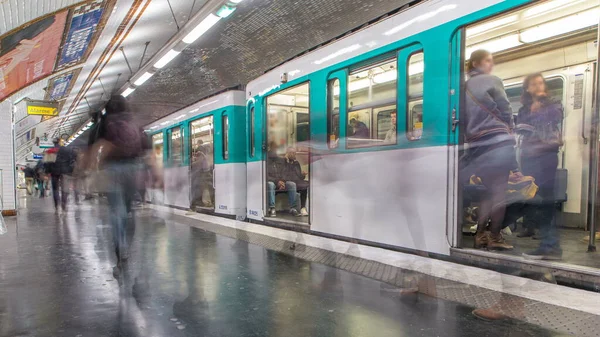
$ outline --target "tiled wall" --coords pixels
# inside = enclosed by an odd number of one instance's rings
[[[13,154],[13,142],[11,114],[12,105],[9,100],[6,100],[0,104],[0,170],[2,170],[2,190],[0,191],[4,205],[4,210],[12,210],[16,209],[15,186],[15,164]]]

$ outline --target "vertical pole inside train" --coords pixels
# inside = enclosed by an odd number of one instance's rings
[[[596,90],[595,95],[595,102],[591,126],[591,156],[590,156],[592,163],[591,168],[590,199],[590,224],[589,228],[590,232],[588,248],[588,252],[595,252],[596,250],[595,239],[597,215],[596,213],[597,207],[596,208],[598,188],[598,160],[599,126],[598,128],[600,113],[600,90],[598,90],[600,83],[599,71],[597,70],[594,78]],[[600,58],[600,49],[598,45],[600,41],[600,23],[596,42],[597,50],[596,68],[598,69]]]

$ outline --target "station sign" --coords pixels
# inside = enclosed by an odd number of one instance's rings
[[[28,115],[52,116],[57,116],[59,112],[58,103],[46,101],[28,100],[27,103],[27,111]]]

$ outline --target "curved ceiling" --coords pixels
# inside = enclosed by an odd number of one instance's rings
[[[395,10],[412,1],[373,0],[368,2],[361,0],[246,0],[238,5],[237,9],[231,16],[214,26],[210,31],[184,50],[182,54],[161,70],[142,86],[128,97],[137,107],[138,113],[149,123],[221,90],[246,83],[286,60],[358,27],[385,14]]]
[[[407,0],[374,0],[367,2],[360,0],[245,0],[237,5],[237,10],[184,50],[180,56],[156,74],[129,97],[142,123],[146,124],[222,90],[248,82],[288,59],[346,33],[399,8],[413,1]],[[64,46],[69,34],[74,9],[100,3],[110,9],[103,13],[102,24],[95,27],[95,42],[81,61],[59,66],[63,48],[45,53],[54,67],[43,76],[23,85],[10,97],[20,118],[28,122],[22,98],[49,99],[49,93],[57,87],[65,89],[61,97],[61,118],[55,118],[38,126],[37,134],[46,133],[51,135],[72,134],[89,118],[88,112],[100,109],[111,94],[120,88],[156,53],[161,50],[188,20],[210,0],[94,0],[86,1],[64,0],[0,0],[0,39],[32,26],[42,26],[35,33],[48,27],[48,22],[41,23],[47,14],[56,17],[52,23],[59,27],[64,14],[62,39],[59,45]],[[17,140],[18,152],[26,154],[31,147],[31,139]],[[19,122],[25,125],[18,133],[23,138],[30,123]],[[58,28],[54,34],[46,34],[56,43]]]

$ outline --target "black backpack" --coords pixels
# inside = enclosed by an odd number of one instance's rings
[[[54,167],[55,171],[54,174],[65,174],[69,175],[73,173],[76,161],[76,155],[72,148],[66,147],[61,147],[57,153],[56,162],[54,163]]]
[[[119,158],[134,158],[140,156],[143,151],[143,131],[132,120],[129,116],[123,115],[115,115],[113,116],[106,116],[105,123],[106,132],[104,136],[106,140],[110,141],[115,148],[115,156]]]

